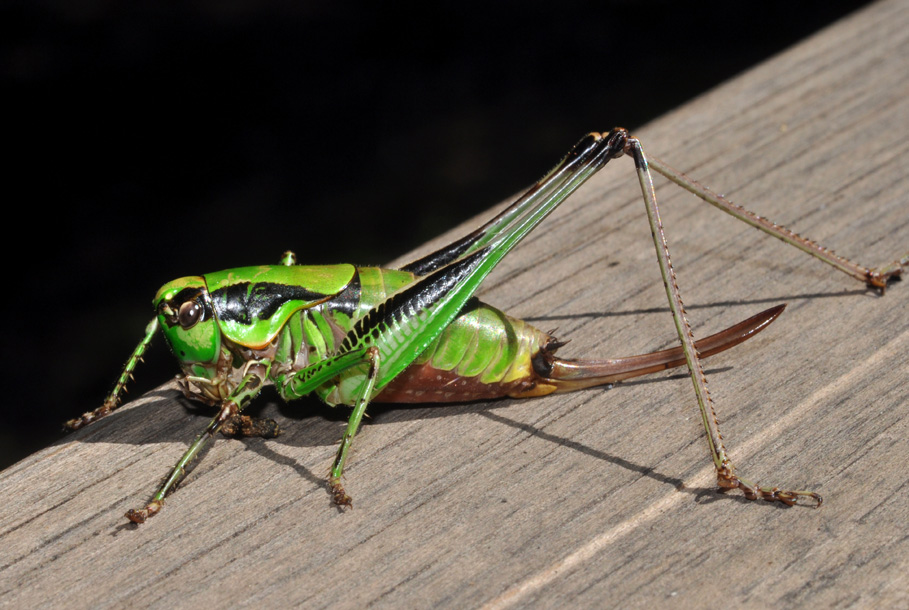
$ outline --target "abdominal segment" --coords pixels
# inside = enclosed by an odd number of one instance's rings
[[[436,340],[431,343],[418,359],[388,384],[373,400],[379,402],[457,402],[488,399],[506,396],[531,396],[548,394],[556,389],[554,385],[548,384],[534,372],[533,359],[547,346],[557,346],[553,338],[521,320],[512,318],[495,308],[475,300],[470,303]]]

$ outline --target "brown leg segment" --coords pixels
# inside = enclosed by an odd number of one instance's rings
[[[807,253],[878,290],[883,294],[889,281],[900,279],[903,270],[909,267],[909,253],[904,254],[900,259],[873,269],[858,264],[785,227],[760,216],[730,201],[658,159],[651,157],[647,162],[650,167],[670,180],[710,204],[742,221]]]
[[[820,507],[822,498],[814,492],[781,490],[776,487],[761,487],[738,477],[725,449],[707,384],[681,298],[674,271],[671,263],[668,245],[663,229],[647,159],[639,141],[628,136],[624,149],[634,160],[646,206],[658,260],[666,289],[669,304],[692,380],[711,454],[717,473],[718,485],[724,489],[741,489],[747,499],[762,498],[769,501],[778,500],[788,505],[795,504],[800,496],[812,497]]]

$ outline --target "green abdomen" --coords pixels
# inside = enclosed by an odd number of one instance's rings
[[[472,299],[460,314],[426,349],[413,363],[384,388],[374,400],[382,402],[443,402],[476,400],[533,392],[539,378],[533,373],[531,359],[551,338],[534,327],[476,299]],[[373,268],[358,268],[361,286],[361,316],[413,280],[413,275],[406,272]]]
[[[540,380],[533,370],[531,359],[550,339],[548,335],[527,324],[477,300],[472,300],[459,315],[427,349],[373,400],[380,402],[457,402],[542,393],[549,393],[551,389],[538,387]]]

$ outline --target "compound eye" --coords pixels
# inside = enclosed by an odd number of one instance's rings
[[[192,300],[183,303],[180,307],[177,318],[180,325],[183,329],[188,329],[194,326],[199,321],[202,316],[203,310],[203,306],[196,300]]]

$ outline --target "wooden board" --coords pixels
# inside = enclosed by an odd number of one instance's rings
[[[344,514],[332,508],[323,482],[347,415],[307,402],[284,405],[270,392],[258,400],[286,431],[276,441],[219,439],[161,513],[141,528],[127,523],[122,513],[143,503],[209,417],[165,385],[107,419],[0,473],[0,604],[11,607],[226,606],[456,607],[697,605],[909,607],[909,474],[909,385],[906,381],[909,285],[895,285],[884,298],[660,181],[657,190],[694,332],[701,337],[778,302],[790,304],[785,314],[763,335],[708,362],[708,373],[728,449],[741,474],[767,483],[817,490],[827,499],[820,510],[746,501],[736,494],[717,495],[689,380],[669,373],[617,386],[540,399],[437,407],[377,408],[357,438],[345,481],[356,507]],[[648,151],[752,208],[868,265],[888,262],[909,246],[909,6],[896,0],[875,5],[636,132]],[[675,340],[631,163],[622,159],[591,180],[495,271],[481,297],[571,341],[563,354],[615,356],[671,346]]]

